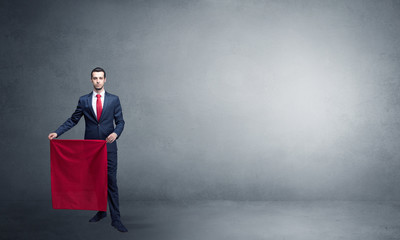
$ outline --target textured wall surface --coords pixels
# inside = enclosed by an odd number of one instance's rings
[[[1,199],[50,199],[50,177],[48,133],[52,132],[71,115],[75,108],[79,97],[91,91],[90,70],[98,65],[107,70],[106,90],[120,96],[127,126],[119,141],[119,183],[121,199],[128,200],[162,199],[303,200],[325,199],[362,200],[400,200],[400,95],[400,1],[237,1],[233,0],[175,1],[29,1],[2,0],[0,4],[0,88],[1,160],[0,177]],[[82,139],[84,128],[83,118],[79,125],[64,135],[62,139]]]

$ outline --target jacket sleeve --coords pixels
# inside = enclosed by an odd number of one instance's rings
[[[116,106],[114,110],[114,118],[116,126],[114,130],[114,132],[118,135],[117,138],[117,140],[120,136],[124,128],[125,122],[123,118],[122,109],[119,98],[117,96],[116,105]]]
[[[65,121],[55,132],[56,132],[58,136],[57,137],[61,136],[64,133],[69,130],[77,124],[81,118],[83,114],[83,106],[81,102],[81,100],[79,100],[78,104],[75,111],[70,118]]]

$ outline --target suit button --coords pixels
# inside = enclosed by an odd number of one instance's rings
[[[97,125],[100,126],[100,124]]]

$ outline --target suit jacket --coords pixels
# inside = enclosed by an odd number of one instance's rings
[[[119,138],[124,128],[125,123],[123,117],[120,101],[118,96],[105,92],[104,104],[100,120],[98,121],[92,106],[92,98],[93,92],[90,93],[81,97],[80,98],[77,107],[75,111],[70,118],[63,123],[55,132],[60,136],[67,131],[73,127],[78,123],[83,115],[85,119],[85,134],[84,139],[94,139],[105,140],[107,136],[114,132],[118,135],[117,139]],[[117,144],[115,140],[113,143],[107,143],[107,152],[117,152]],[[113,125],[115,120],[115,126]]]

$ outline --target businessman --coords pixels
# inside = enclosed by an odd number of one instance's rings
[[[117,145],[116,141],[120,136],[124,128],[124,123],[121,105],[118,96],[109,93],[105,91],[104,86],[106,82],[106,73],[104,69],[97,67],[91,71],[91,80],[94,90],[90,93],[81,97],[75,111],[70,118],[63,123],[56,131],[48,135],[49,141],[60,136],[78,123],[83,115],[85,119],[85,139],[98,139],[107,141],[108,180],[108,203],[112,222],[111,225],[121,232],[126,232],[128,231],[121,221],[120,216],[118,191],[116,175],[117,173]],[[97,222],[106,217],[107,213],[99,210],[88,222]]]

